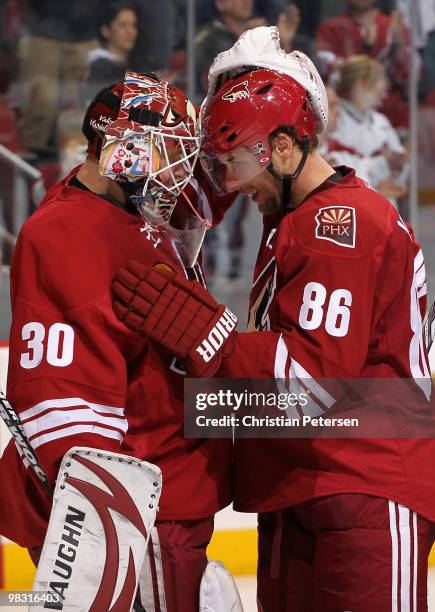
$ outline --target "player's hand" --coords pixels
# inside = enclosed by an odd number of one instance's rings
[[[114,310],[118,318],[129,327],[159,344],[164,350],[182,359],[190,376],[209,377],[217,371],[223,358],[233,351],[237,319],[226,306],[218,304],[205,288],[195,281],[188,280],[183,276],[165,266],[149,268],[132,260],[128,265],[116,274],[112,287],[114,298]]]

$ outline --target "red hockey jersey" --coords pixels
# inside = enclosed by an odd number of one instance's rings
[[[231,501],[229,470],[231,454],[231,440],[183,439],[183,372],[171,356],[160,354],[153,345],[118,321],[112,309],[111,284],[115,273],[133,259],[149,265],[163,261],[172,267],[181,267],[162,235],[148,228],[145,232],[140,218],[91,193],[69,184],[70,177],[51,189],[39,209],[24,225],[16,247],[11,273],[13,319],[10,340],[10,355],[7,395],[22,420],[27,435],[51,483],[55,480],[61,458],[73,445],[89,446],[128,454],[157,464],[163,471],[163,487],[158,520],[194,519],[211,515]],[[12,441],[0,461],[0,488],[3,500],[0,511],[0,532],[24,546],[38,546],[43,542],[50,503],[30,469],[26,469]]]
[[[256,331],[238,334],[235,352],[224,361],[218,377],[282,379],[314,390],[314,397],[322,398],[316,385],[326,378],[413,378],[423,391],[421,395],[430,419],[434,418],[429,368],[423,340],[419,299],[425,301],[426,289],[423,256],[408,228],[389,202],[355,176],[355,172],[343,168],[341,181],[327,180],[306,198],[298,208],[280,219],[265,217],[265,229],[256,266],[251,298],[249,328]],[[384,497],[406,505],[431,520],[435,520],[434,439],[333,438],[287,439],[237,439],[235,453],[235,508],[242,511],[270,511],[294,505],[312,498],[347,492],[362,493]],[[324,414],[325,405],[322,401],[318,414]]]

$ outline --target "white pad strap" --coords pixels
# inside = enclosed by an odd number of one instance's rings
[[[161,473],[157,466],[125,455],[82,447],[74,447],[64,457],[59,471],[50,519],[33,589],[45,593],[43,608],[73,612],[85,611],[94,612],[126,612],[131,609],[136,591],[139,573],[146,553],[150,532],[154,524],[162,484]],[[32,612],[41,610],[41,605],[28,608]]]
[[[233,577],[226,569],[221,562],[209,561],[201,579],[200,590],[200,601],[199,612],[243,612],[243,608],[238,590]]]

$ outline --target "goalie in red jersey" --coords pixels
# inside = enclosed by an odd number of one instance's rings
[[[200,585],[205,571],[201,605],[212,605],[213,581],[223,579],[229,589],[219,599],[238,610],[239,600],[221,566],[207,564],[206,549],[213,532],[213,514],[231,502],[230,470],[231,441],[183,438],[183,382],[185,373],[176,357],[159,354],[154,345],[119,322],[112,308],[111,283],[116,272],[132,258],[164,269],[175,269],[184,278],[202,279],[201,267],[196,260],[208,222],[206,214],[211,196],[192,174],[199,149],[195,109],[179,89],[153,76],[127,72],[125,80],[101,91],[89,106],[82,127],[89,144],[87,160],[62,181],[53,186],[20,233],[11,269],[12,321],[7,395],[21,418],[27,436],[51,485],[71,476],[71,459],[66,456],[66,473],[57,475],[62,457],[73,447],[89,447],[96,462],[112,459],[110,474],[77,455],[76,469],[95,469],[91,479],[105,473],[103,489],[88,504],[86,514],[95,514],[94,523],[81,528],[81,510],[60,521],[57,512],[62,505],[55,492],[55,502],[35,584],[45,590],[47,570],[54,557],[58,566],[52,573],[65,579],[57,589],[64,598],[84,610],[130,609],[130,602],[112,599],[124,581],[130,592],[139,582],[138,609],[197,612],[200,600]],[[0,533],[30,549],[33,559],[38,560],[49,520],[51,501],[11,441],[0,462],[0,478],[3,503],[0,512]],[[163,483],[155,527],[142,517],[144,487],[135,469],[138,460],[154,463],[162,471]],[[50,557],[51,537],[56,538],[71,519],[74,524],[74,548],[65,551],[62,543]],[[108,561],[98,593],[91,592],[97,582],[94,563]],[[130,529],[131,542],[125,535],[131,519],[142,528]],[[149,538],[148,552],[140,538],[146,526]],[[154,491],[148,506],[155,513],[158,497]],[[95,537],[103,522],[104,538]],[[111,502],[107,490],[118,491]],[[158,479],[153,478],[149,487],[158,487]],[[90,491],[88,482],[82,482],[81,489]],[[142,506],[134,506],[142,494]],[[75,507],[74,499],[63,506]],[[125,500],[120,497],[120,491],[127,491]],[[84,583],[76,584],[82,574]]]
[[[390,203],[347,168],[332,168],[317,152],[317,137],[327,124],[327,102],[324,86],[312,62],[300,52],[283,53],[276,28],[260,28],[244,33],[232,49],[218,56],[210,69],[209,94],[202,108],[203,166],[217,190],[225,192],[237,190],[252,196],[265,220],[251,293],[248,334],[230,327],[224,308],[196,283],[141,267],[120,271],[114,284],[116,312],[126,323],[183,359],[190,375],[225,378],[266,378],[284,381],[291,389],[308,389],[310,401],[291,416],[328,417],[338,401],[322,383],[324,379],[408,379],[421,400],[425,417],[433,424],[434,414],[431,379],[421,328],[427,294],[423,256],[411,232]],[[370,437],[348,439],[237,439],[235,449],[235,509],[259,513],[258,601],[261,612],[406,611],[422,612],[427,609],[427,567],[435,517],[435,485],[432,472],[435,456],[435,440],[429,436],[417,438]]]

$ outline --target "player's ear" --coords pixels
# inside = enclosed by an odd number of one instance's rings
[[[292,155],[294,144],[292,138],[287,134],[283,132],[279,132],[271,139],[272,158],[272,162],[275,169],[280,173],[288,173],[288,166]]]

